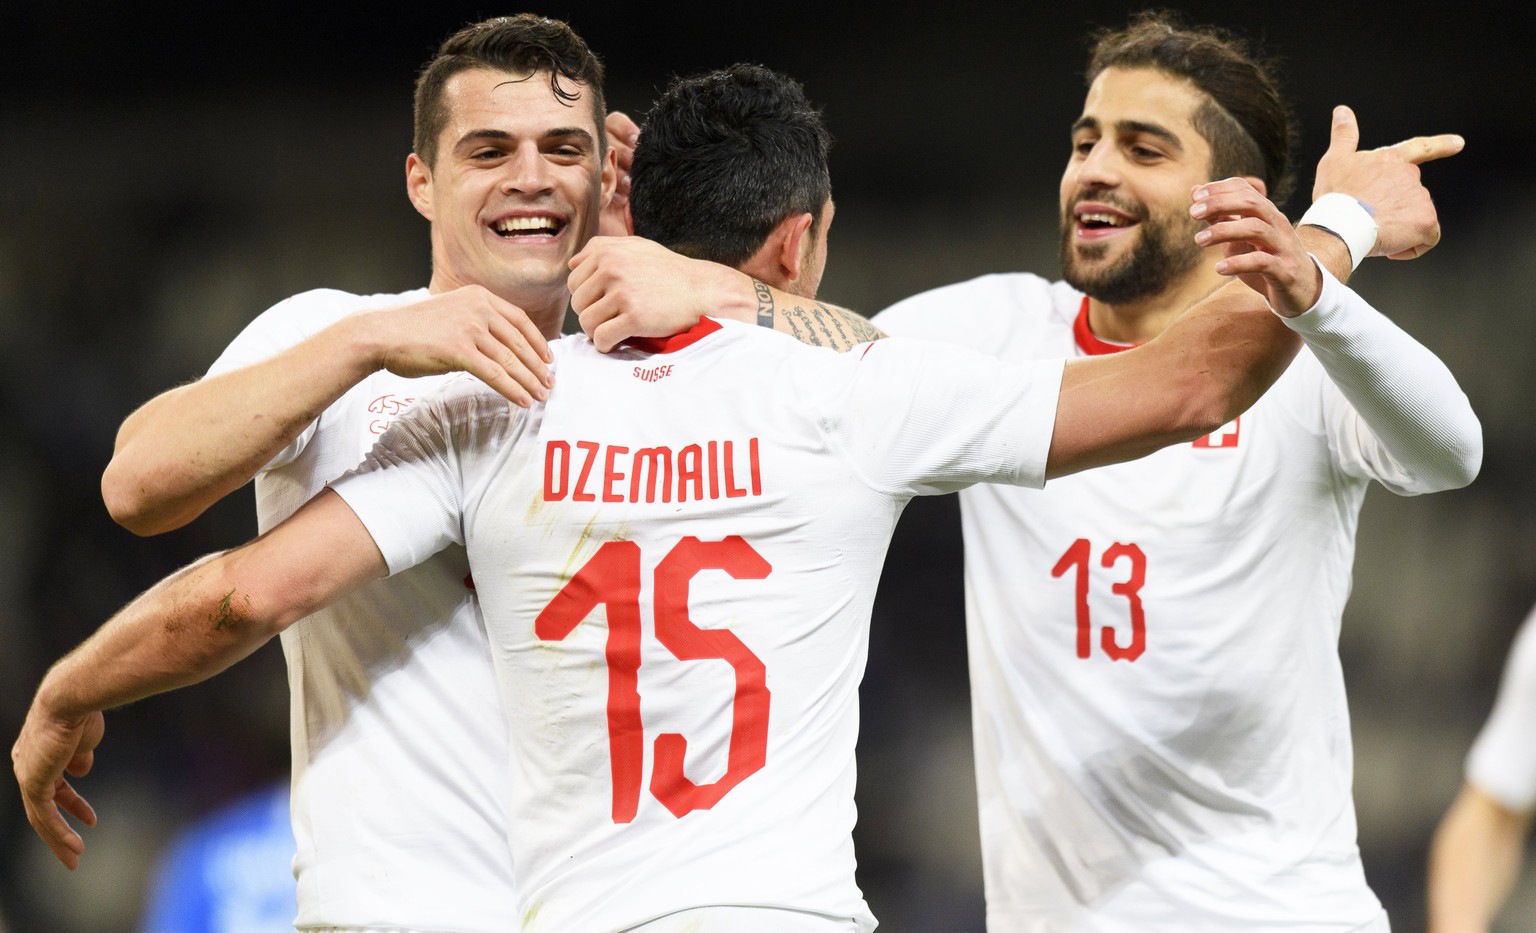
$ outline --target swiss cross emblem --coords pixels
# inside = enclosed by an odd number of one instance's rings
[[[403,413],[415,401],[415,397],[402,397],[391,394],[385,394],[371,401],[366,409],[371,413],[382,416],[370,422],[369,427],[370,432],[375,435],[382,435],[389,428],[393,418]]]
[[[1228,449],[1238,447],[1241,433],[1241,417],[1235,419],[1216,431],[1195,440],[1192,445],[1195,449]]]

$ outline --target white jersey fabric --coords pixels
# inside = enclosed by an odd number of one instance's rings
[[[908,499],[984,480],[1041,485],[1060,385],[1061,362],[1010,368],[980,354],[921,342],[884,341],[839,355],[751,325],[708,320],[664,344],[600,355],[584,336],[554,342],[558,382],[548,402],[523,412],[466,376],[398,421],[360,472],[333,485],[359,515],[395,573],[452,543],[465,542],[490,635],[512,734],[512,840],[523,931],[624,931],[699,907],[771,908],[756,928],[870,930],[875,925],[854,879],[854,754],[871,606],[894,523]]]
[[[1536,609],[1532,610],[1521,626],[1508,657],[1493,711],[1477,738],[1468,756],[1467,777],[1472,784],[1510,810],[1523,813],[1536,807]]]
[[[1350,731],[1337,645],[1341,616],[1349,591],[1358,510],[1370,479],[1404,494],[1425,491],[1480,453],[1480,433],[1464,397],[1439,361],[1329,276],[1318,305],[1293,322],[1311,346],[1246,414],[1210,436],[1132,461],[1055,480],[1042,492],[983,485],[962,492],[968,643],[988,925],[990,933],[1314,930],[1385,930],[1386,916],[1365,882],[1356,843]],[[1012,362],[1115,351],[1088,330],[1085,296],[1068,286],[1025,274],[987,276],[904,300],[874,319],[887,333],[956,341]],[[1427,451],[1416,459],[1393,454],[1356,408],[1415,411],[1415,418],[1383,416],[1395,450]],[[1396,379],[1386,407],[1370,388]]]
[[[503,933],[516,928],[506,816],[506,739],[486,638],[462,549],[453,547],[410,571],[369,585],[288,628],[281,636],[291,690],[292,798],[299,908],[296,927]],[[259,473],[255,482],[259,527],[264,532],[284,520],[330,481],[358,464],[393,420],[446,377],[403,378],[381,370],[351,388]],[[265,360],[351,314],[425,300],[424,289],[402,294],[359,296],[332,290],[309,291],[279,303],[252,322],[209,370],[211,376]]]

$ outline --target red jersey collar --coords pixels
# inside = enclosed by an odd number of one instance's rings
[[[1133,348],[1135,344],[1122,344],[1106,342],[1095,336],[1089,327],[1089,298],[1084,295],[1079,312],[1073,324],[1073,333],[1078,347],[1087,355],[1104,355],[1119,352]]]
[[[721,325],[711,318],[703,317],[691,328],[664,338],[654,338],[634,337],[626,339],[624,343],[642,351],[659,354],[675,352],[690,346],[712,333],[721,329]]]

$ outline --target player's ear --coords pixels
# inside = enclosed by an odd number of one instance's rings
[[[416,210],[429,222],[435,220],[432,205],[432,177],[430,168],[423,159],[413,152],[407,157],[406,170],[408,196]]]
[[[1261,196],[1269,197],[1267,186],[1261,178],[1254,176],[1242,176],[1246,181],[1250,183]]]
[[[774,227],[756,253],[740,266],[740,270],[774,287],[783,288],[801,275],[803,263],[801,249],[813,216],[808,213],[788,215]]]
[[[617,152],[611,147],[607,147],[603,157],[600,173],[600,210],[607,208],[615,192],[618,181]]]
[[[807,250],[809,231],[814,219],[810,212],[789,216],[779,224],[784,230],[780,249],[779,262],[786,281],[793,282],[799,278],[803,270],[805,257],[809,254]]]

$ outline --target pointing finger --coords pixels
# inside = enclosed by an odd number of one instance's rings
[[[1415,137],[1395,144],[1386,148],[1401,153],[1405,160],[1413,164],[1418,164],[1451,156],[1461,152],[1465,145],[1464,138],[1456,134],[1444,134],[1435,136],[1425,136]]]

